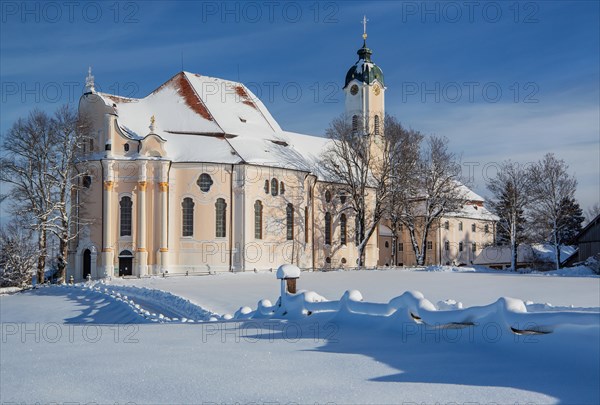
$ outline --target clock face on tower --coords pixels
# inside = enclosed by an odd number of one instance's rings
[[[376,96],[380,94],[381,90],[379,85],[375,85],[374,88],[374,93]]]
[[[358,92],[358,87],[355,83],[351,88],[350,91],[352,95],[356,95]]]

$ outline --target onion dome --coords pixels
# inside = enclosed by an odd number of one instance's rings
[[[358,80],[366,84],[371,84],[376,80],[380,82],[383,87],[384,85],[384,76],[382,70],[371,60],[372,50],[366,46],[366,40],[365,40],[362,47],[357,52],[359,59],[347,72],[345,80],[344,88],[353,80]]]

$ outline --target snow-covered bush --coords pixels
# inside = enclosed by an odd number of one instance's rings
[[[9,225],[0,229],[0,287],[23,287],[31,284],[32,280],[32,276],[36,268],[38,257],[38,251],[34,242],[31,232],[10,223]]]
[[[586,266],[593,270],[596,274],[600,274],[600,253],[597,253],[597,254],[588,258],[585,262],[585,266]]]

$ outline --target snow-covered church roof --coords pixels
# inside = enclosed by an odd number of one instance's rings
[[[294,133],[283,130],[260,100],[243,84],[227,80],[181,71],[144,98],[126,98],[98,92],[103,101],[117,112],[117,124],[124,135],[140,141],[149,134],[148,124],[153,116],[156,124],[152,132],[166,141],[164,145],[168,158],[174,161],[190,162],[245,163],[257,164],[310,171],[322,150],[330,140],[321,137]]]

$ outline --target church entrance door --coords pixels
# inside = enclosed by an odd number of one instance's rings
[[[83,271],[82,276],[85,281],[90,274],[91,276],[91,253],[89,249],[84,250],[83,259]]]
[[[133,255],[130,251],[124,250],[119,255],[119,276],[132,276]]]

